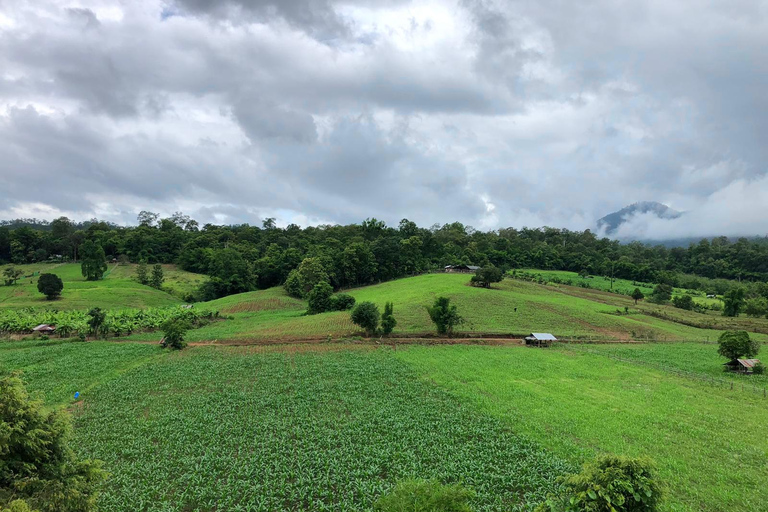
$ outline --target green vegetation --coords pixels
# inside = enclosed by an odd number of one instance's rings
[[[397,484],[391,493],[379,499],[374,505],[374,512],[472,512],[471,501],[475,494],[472,490],[466,488],[459,484],[449,485],[443,485],[434,480],[429,481],[421,480],[406,480]]]
[[[740,358],[752,358],[757,355],[760,349],[760,343],[754,340],[751,340],[749,334],[745,331],[726,331],[721,334],[718,339],[718,353],[722,356],[730,360]]]
[[[353,323],[364,329],[366,336],[371,336],[376,333],[379,324],[380,316],[378,307],[372,302],[366,301],[357,304],[353,309],[350,317]]]
[[[152,273],[150,281],[150,286],[157,289],[161,289],[164,281],[164,275],[162,265],[156,263],[153,267]]]
[[[451,305],[448,297],[438,297],[432,306],[427,309],[430,318],[435,325],[439,335],[445,335],[452,336],[456,327],[464,323],[464,319],[458,314],[458,310],[455,304]]]
[[[321,281],[315,285],[307,295],[308,306],[307,313],[312,315],[321,313],[332,310],[332,303],[331,298],[333,293],[333,289],[327,282]]]
[[[101,245],[90,240],[86,240],[80,249],[82,261],[81,266],[81,274],[89,281],[94,281],[102,278],[108,267],[104,250]]]
[[[445,387],[458,397],[503,420],[515,430],[536,440],[555,453],[579,464],[589,460],[604,452],[634,457],[649,456],[658,463],[658,478],[670,488],[662,510],[699,511],[761,510],[768,497],[768,479],[764,463],[768,442],[762,428],[768,421],[768,412],[763,396],[715,387],[703,382],[683,378],[649,367],[620,362],[587,353],[514,347],[440,346],[397,349],[396,356],[418,370],[424,380]]]
[[[381,321],[382,333],[385,335],[390,335],[396,326],[397,322],[394,316],[394,306],[392,302],[387,302],[384,307],[384,311],[382,314]]]
[[[45,512],[88,512],[95,509],[98,486],[105,477],[99,461],[78,460],[70,445],[71,429],[69,417],[64,410],[44,411],[42,401],[30,398],[17,373],[0,378],[0,455],[0,507],[7,506],[12,510],[24,510],[25,506]]]
[[[470,281],[473,285],[480,286],[487,288],[490,288],[493,283],[501,282],[503,278],[503,273],[500,269],[493,266],[489,266],[478,269]]]
[[[64,286],[61,278],[54,274],[47,273],[40,275],[37,286],[39,292],[45,295],[47,300],[54,300],[60,297],[62,291]]]
[[[329,345],[275,349],[259,347],[193,347],[180,352],[162,353],[157,346],[100,342],[34,346],[24,341],[18,349],[0,348],[0,365],[47,355],[48,349],[74,351],[59,363],[54,356],[45,372],[26,373],[27,380],[38,389],[59,386],[74,374],[90,375],[83,367],[97,364],[92,360],[102,358],[83,394],[84,403],[76,406],[75,445],[81,456],[102,459],[110,477],[98,503],[102,512],[206,510],[368,510],[403,479],[424,478],[451,485],[462,482],[476,491],[471,506],[485,512],[527,510],[554,490],[554,480],[574,468],[513,433],[505,423],[478,412],[437,387],[422,381],[390,351]],[[110,360],[103,359],[107,347],[119,353]],[[122,367],[107,374],[102,368],[112,365]]]
[[[662,499],[662,487],[655,477],[655,464],[647,458],[633,459],[619,456],[605,455],[592,462],[585,464],[581,473],[564,478],[558,495],[548,499],[546,503],[537,508],[537,512],[656,512]]]
[[[185,336],[190,327],[188,323],[179,319],[171,318],[173,319],[166,320],[161,326],[163,333],[163,338],[160,345],[164,348],[171,348],[176,350],[180,350],[186,347]]]

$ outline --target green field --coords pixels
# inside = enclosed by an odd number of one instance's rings
[[[552,287],[508,279],[489,289],[470,287],[468,275],[439,273],[397,280],[347,291],[359,301],[374,301],[381,310],[387,301],[393,302],[398,323],[394,335],[419,336],[430,335],[435,331],[425,308],[438,296],[448,296],[458,305],[459,312],[467,321],[459,330],[468,335],[494,334],[520,337],[533,332],[551,332],[559,337],[592,340],[715,340],[721,331],[691,326],[677,321],[678,317],[685,322],[720,328],[748,320],[753,330],[768,332],[768,320],[736,319],[736,320],[679,310],[670,306],[637,305],[624,296],[572,287]],[[340,338],[359,334],[359,329],[350,321],[348,312],[333,312],[305,317],[306,302],[288,297],[280,287],[237,295],[210,302],[205,305],[231,317],[228,321],[215,323],[189,333],[189,340],[201,342],[271,342],[283,340]],[[130,338],[137,340],[155,340],[156,334],[139,334]],[[759,338],[768,340],[768,336],[761,334]],[[660,315],[671,315],[668,320]]]
[[[60,310],[87,309],[97,306],[105,309],[159,307],[183,303],[181,297],[193,290],[208,277],[183,271],[172,265],[163,265],[165,278],[163,291],[139,284],[135,279],[135,265],[110,265],[108,272],[102,280],[88,281],[82,276],[80,264],[69,264],[36,264],[15,266],[24,271],[24,276],[14,286],[0,286],[0,308],[55,308]],[[40,273],[54,273],[60,277],[65,285],[60,300],[48,301],[37,291],[37,280]]]
[[[709,511],[764,510],[768,499],[768,438],[764,435],[768,421],[768,402],[760,395],[727,390],[644,366],[622,363],[597,355],[517,347],[438,347],[410,347],[396,352],[398,358],[413,366],[426,380],[444,387],[462,399],[509,424],[513,429],[539,442],[554,453],[574,462],[590,458],[594,453],[607,452],[637,456],[648,455],[656,460],[670,492],[664,510]]]
[[[436,386],[424,382],[389,349],[327,345],[310,350],[215,347],[194,347],[180,353],[158,353],[155,347],[132,344],[71,343],[65,347],[11,342],[0,354],[0,364],[25,367],[30,388],[42,391],[49,403],[59,403],[63,393],[80,389],[82,402],[72,405],[76,419],[74,445],[81,454],[102,459],[111,475],[99,503],[101,512],[248,510],[369,510],[373,501],[403,477],[433,477],[445,482],[463,482],[478,491],[475,505],[479,511],[523,511],[551,490],[556,477],[570,470],[572,466],[513,433],[506,423],[465,405]],[[101,361],[101,369],[93,368],[92,357]],[[107,346],[116,352],[106,358]],[[50,357],[41,354],[57,349]]]

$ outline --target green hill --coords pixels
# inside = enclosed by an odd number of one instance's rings
[[[373,301],[381,310],[386,302],[393,302],[398,324],[393,334],[401,336],[429,336],[435,331],[425,309],[438,296],[450,297],[466,321],[459,331],[472,336],[491,335],[522,336],[532,332],[551,332],[561,338],[628,341],[633,340],[714,340],[726,324],[720,325],[717,317],[690,312],[676,321],[678,310],[669,306],[635,306],[626,296],[572,287],[554,287],[508,279],[490,289],[470,287],[468,275],[440,273],[402,279],[347,291],[359,301]],[[189,333],[189,341],[248,342],[267,342],[348,337],[359,333],[359,329],[350,321],[348,312],[335,312],[305,316],[306,302],[287,296],[280,287],[271,289],[235,295],[207,303],[206,306],[231,317],[228,321],[215,323]],[[761,320],[759,325],[750,320],[754,332],[768,327],[768,322]],[[156,339],[156,334],[142,334],[131,339]],[[704,328],[688,325],[682,322],[701,321]],[[671,318],[661,318],[662,314],[668,314]]]
[[[172,265],[163,265],[165,281],[162,291],[137,283],[134,278],[136,265],[112,265],[103,279],[96,281],[88,281],[82,276],[80,265],[75,263],[63,264],[43,263],[15,266],[23,271],[23,277],[13,286],[0,286],[0,307],[7,308],[50,307],[63,310],[85,309],[96,306],[106,309],[119,308],[138,308],[167,306],[182,303],[181,297],[195,288],[208,277],[183,271]],[[60,300],[48,301],[37,291],[37,281],[40,273],[52,273],[58,275],[65,284]],[[3,265],[0,269],[0,274],[8,267]]]

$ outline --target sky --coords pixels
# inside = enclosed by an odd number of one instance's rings
[[[95,218],[132,225],[141,209],[168,215],[180,210],[202,223],[260,223],[263,218],[276,217],[279,225],[347,224],[374,217],[395,225],[405,217],[423,226],[458,221],[482,230],[545,226],[594,231],[597,219],[636,201],[659,201],[686,214],[670,221],[640,214],[623,225],[618,236],[658,239],[689,236],[768,235],[768,0],[549,0],[124,0],[0,0],[0,218]]]

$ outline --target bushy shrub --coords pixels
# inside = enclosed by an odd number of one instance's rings
[[[489,266],[478,269],[472,277],[470,281],[473,286],[478,286],[490,288],[492,283],[501,282],[503,279],[503,274],[500,268],[493,266]]]
[[[326,282],[318,282],[312,289],[307,296],[308,304],[307,314],[316,314],[331,310],[332,308],[332,304],[331,297],[333,293],[332,287]]]
[[[668,284],[658,284],[654,289],[651,295],[648,299],[651,302],[658,304],[663,304],[667,302],[671,299],[673,290],[672,286]]]
[[[184,338],[189,327],[190,327],[188,323],[179,319],[170,319],[162,324],[163,338],[161,344],[164,348],[170,348],[178,350],[183,349],[186,345]]]
[[[562,478],[559,492],[537,508],[535,512],[657,512],[663,493],[655,473],[655,465],[648,458],[632,458],[609,455],[604,455],[583,466],[581,473]]]
[[[393,313],[393,303],[387,302],[385,305],[384,311],[382,314],[381,323],[382,331],[384,335],[390,335],[397,323]]]
[[[380,316],[379,310],[374,303],[366,301],[356,305],[352,311],[351,316],[351,321],[365,330],[367,336],[373,335],[376,331],[378,327]]]
[[[71,427],[68,414],[62,408],[46,412],[41,401],[30,399],[17,373],[0,379],[0,454],[0,510],[11,512],[28,512],[33,509],[43,512],[87,512],[95,510],[98,486],[105,476],[98,461],[78,460],[69,445]]]
[[[356,301],[355,298],[350,295],[342,293],[340,293],[331,297],[331,310],[336,311],[343,311],[352,309],[354,306]]]
[[[677,308],[687,310],[692,310],[694,307],[694,303],[693,298],[689,295],[682,295],[680,296],[675,296],[673,300],[673,305]]]
[[[88,323],[90,330],[91,334],[98,336],[105,336],[107,332],[105,328],[106,312],[100,308],[96,307],[91,309],[88,313],[89,318]]]
[[[469,502],[475,495],[473,491],[458,484],[450,485],[443,485],[433,480],[407,480],[399,482],[390,493],[380,498],[374,505],[374,511],[379,512],[473,512]]]
[[[427,307],[428,314],[435,325],[436,325],[437,333],[443,335],[452,335],[456,326],[463,323],[463,318],[458,314],[456,305],[450,305],[450,299],[445,297],[438,297],[435,301],[432,307]]]
[[[719,337],[718,341],[719,345],[718,352],[720,355],[729,359],[746,358],[751,358],[757,355],[760,349],[760,342],[755,340],[750,339],[749,334],[745,331],[725,331]]]
[[[757,375],[763,375],[765,372],[765,367],[762,362],[759,362],[753,366],[753,373]]]

